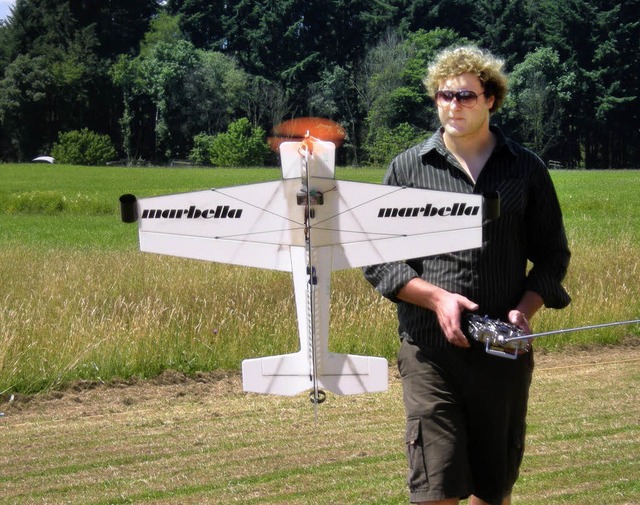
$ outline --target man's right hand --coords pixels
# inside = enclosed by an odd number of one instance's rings
[[[464,334],[461,327],[461,317],[464,311],[475,311],[479,308],[476,303],[461,295],[449,292],[417,277],[410,280],[398,293],[398,298],[404,301],[433,311],[436,315],[441,328],[447,340],[453,345],[464,348],[470,347],[470,343]]]

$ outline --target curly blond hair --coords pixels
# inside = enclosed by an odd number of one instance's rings
[[[484,88],[486,96],[494,96],[494,105],[489,111],[493,113],[498,110],[504,102],[508,88],[508,79],[503,70],[504,61],[496,57],[489,52],[474,46],[470,45],[445,49],[436,55],[434,62],[428,68],[428,72],[423,82],[430,96],[434,98],[441,82],[446,79],[465,73],[470,73],[477,76]]]

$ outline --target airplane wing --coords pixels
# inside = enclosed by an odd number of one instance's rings
[[[310,225],[313,231],[313,247],[323,249],[333,257],[332,269],[336,270],[435,254],[446,251],[478,247],[481,242],[482,196],[336,180],[328,178],[312,178],[315,198],[323,203],[316,203]],[[285,271],[291,271],[289,246],[305,246],[305,206],[300,203],[301,185],[299,178],[141,199],[137,203],[141,250],[196,259]]]
[[[139,226],[140,250],[147,252],[152,252],[195,259],[278,270],[292,271],[288,246],[302,225],[290,217],[291,200],[286,197],[290,183],[282,180],[228,188],[208,190],[141,199],[136,201]]]
[[[326,193],[324,206],[316,206],[316,217],[313,223],[314,247],[325,248],[333,256],[332,269],[336,270],[432,255],[454,250],[462,250],[481,246],[482,237],[482,214],[483,199],[481,195],[455,193],[345,181],[334,181],[334,185],[330,192]]]

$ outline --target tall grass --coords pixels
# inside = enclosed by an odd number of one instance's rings
[[[243,182],[249,177],[261,180],[277,178],[277,171],[246,170],[88,169],[56,167],[41,173],[42,167],[0,166],[3,176],[0,191],[0,392],[35,392],[75,380],[109,380],[115,377],[151,377],[170,367],[187,373],[203,370],[236,369],[243,358],[297,351],[297,329],[291,277],[287,274],[138,253],[135,228],[118,222],[117,195],[131,191],[143,196],[192,189]],[[640,317],[640,230],[632,203],[636,197],[640,173],[618,172],[554,172],[565,215],[574,258],[566,282],[574,303],[564,311],[544,311],[535,319],[535,329],[540,331]],[[336,351],[394,357],[397,346],[395,307],[372,291],[358,270],[334,273],[331,309],[330,348]],[[540,339],[538,345],[550,349],[579,344],[620,342],[631,334],[638,335],[638,326],[612,328]],[[92,195],[74,200],[85,204],[54,209],[37,203],[37,191],[62,195],[64,202],[74,195]],[[380,180],[382,170],[344,171],[341,178]],[[17,195],[31,194],[35,203],[16,207]],[[57,200],[47,193],[44,201]]]
[[[30,392],[50,388],[74,379],[108,380],[114,377],[153,376],[169,367],[189,374],[199,370],[236,369],[243,358],[297,351],[299,347],[291,278],[289,274],[150,255],[92,251],[33,251],[27,247],[1,251],[0,272],[5,287],[0,316],[0,392],[8,390]],[[393,355],[393,306],[375,295],[356,271],[334,275],[334,297],[332,305],[331,349],[341,352]]]

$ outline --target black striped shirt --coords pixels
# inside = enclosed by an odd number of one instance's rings
[[[500,217],[483,225],[483,243],[482,248],[372,266],[364,269],[366,279],[384,296],[397,303],[400,336],[422,347],[450,347],[440,328],[435,313],[398,299],[396,294],[412,278],[419,277],[451,292],[462,294],[480,306],[478,313],[505,320],[509,311],[515,308],[526,290],[538,292],[547,307],[562,308],[569,304],[570,298],[561,283],[567,271],[570,255],[558,199],[546,166],[535,154],[505,137],[497,127],[490,127],[497,137],[496,146],[475,184],[452,154],[445,147],[441,132],[397,156],[391,163],[384,179],[385,184],[453,192],[484,194],[496,191],[500,194]]]

